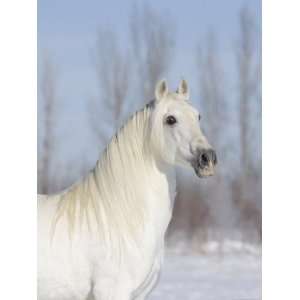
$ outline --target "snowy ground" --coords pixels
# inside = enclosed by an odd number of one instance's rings
[[[257,300],[261,299],[261,258],[260,254],[238,253],[227,254],[221,255],[216,254],[198,255],[191,255],[167,254],[159,283],[151,295],[150,300],[173,300],[177,299],[192,300]]]

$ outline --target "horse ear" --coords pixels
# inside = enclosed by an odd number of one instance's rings
[[[168,93],[168,88],[166,80],[162,80],[158,82],[155,88],[155,97],[157,101],[159,101],[165,97]]]
[[[186,80],[182,79],[176,92],[179,94],[183,95],[187,100],[189,97],[189,91],[188,84]]]

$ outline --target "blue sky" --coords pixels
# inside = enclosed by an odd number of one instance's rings
[[[187,65],[187,69],[179,71],[187,73],[191,72],[188,60],[193,54],[197,45],[205,36],[209,30],[214,30],[218,36],[223,53],[232,52],[233,43],[237,33],[238,12],[244,5],[248,5],[260,25],[260,0],[229,0],[225,1],[207,0],[174,1],[168,0],[160,1],[154,0],[150,1],[118,1],[114,0],[108,1],[100,1],[40,0],[38,4],[38,49],[41,56],[46,49],[54,57],[67,88],[70,84],[70,90],[65,90],[63,94],[67,96],[72,94],[77,95],[79,91],[74,91],[74,83],[78,87],[77,83],[84,88],[92,89],[93,73],[91,66],[91,52],[95,42],[96,35],[98,28],[109,28],[117,32],[125,48],[130,40],[128,36],[128,23],[130,19],[132,6],[136,3],[146,2],[162,15],[170,16],[175,23],[176,29],[177,61],[179,69]]]
[[[176,54],[170,80],[173,87],[182,76],[189,80],[192,87],[195,83],[194,55],[198,44],[204,41],[207,31],[214,30],[218,37],[220,49],[224,58],[223,60],[228,62],[228,73],[230,78],[230,57],[237,37],[238,13],[243,6],[247,5],[257,20],[258,25],[261,26],[261,19],[260,0],[207,0],[173,1],[169,0],[159,1],[155,0],[143,1],[119,1],[113,0],[109,1],[39,0],[38,5],[38,63],[42,59],[45,52],[49,52],[58,68],[59,96],[61,102],[63,118],[65,123],[65,132],[60,134],[68,136],[68,142],[72,144],[88,145],[90,137],[83,121],[82,115],[85,101],[96,92],[95,78],[91,60],[91,52],[95,44],[97,29],[102,28],[111,29],[117,33],[124,47],[128,47],[129,40],[128,35],[128,25],[130,18],[132,6],[136,4],[146,3],[161,14],[170,17],[176,25]],[[76,154],[75,149],[73,155],[75,156],[86,150],[81,147]],[[73,130],[77,130],[78,134],[74,137]]]

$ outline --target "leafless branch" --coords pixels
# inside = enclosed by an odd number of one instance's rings
[[[93,61],[99,88],[99,93],[98,97],[93,97],[90,103],[91,105],[89,111],[92,130],[97,138],[101,143],[105,142],[107,138],[107,133],[103,125],[108,123],[115,131],[124,116],[126,100],[128,95],[130,83],[130,59],[129,54],[124,51],[122,51],[113,32],[107,31],[99,30],[97,37],[96,47]]]
[[[174,41],[175,34],[174,26],[170,19],[165,16],[161,16],[148,6],[145,5],[141,8],[135,6],[132,14],[130,26],[133,47],[134,61],[136,63],[139,83],[142,87],[142,96],[146,101],[153,98],[153,93],[156,82],[168,73],[172,59],[175,40]]]
[[[40,157],[39,162],[38,191],[42,193],[49,193],[52,187],[51,169],[53,165],[55,148],[54,143],[55,143],[54,130],[56,125],[55,122],[56,115],[55,109],[57,93],[56,71],[53,63],[49,56],[46,56],[43,62],[42,68],[42,72],[40,82],[40,105],[42,105],[43,121],[42,128],[44,132],[42,140]]]

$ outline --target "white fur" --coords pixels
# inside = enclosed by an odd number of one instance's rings
[[[110,143],[95,167],[85,179],[60,194],[38,196],[38,299],[43,300],[80,300],[92,296],[97,300],[119,300],[144,299],[156,283],[163,258],[164,236],[172,214],[172,205],[175,195],[176,184],[174,167],[175,163],[187,165],[193,154],[193,147],[205,147],[209,146],[199,127],[198,114],[187,101],[188,91],[186,82],[180,84],[178,93],[169,93],[166,82],[162,81],[156,86],[156,99],[154,107],[147,106],[141,111],[136,113],[116,135]],[[163,120],[169,113],[177,117],[179,123],[171,129]]]

